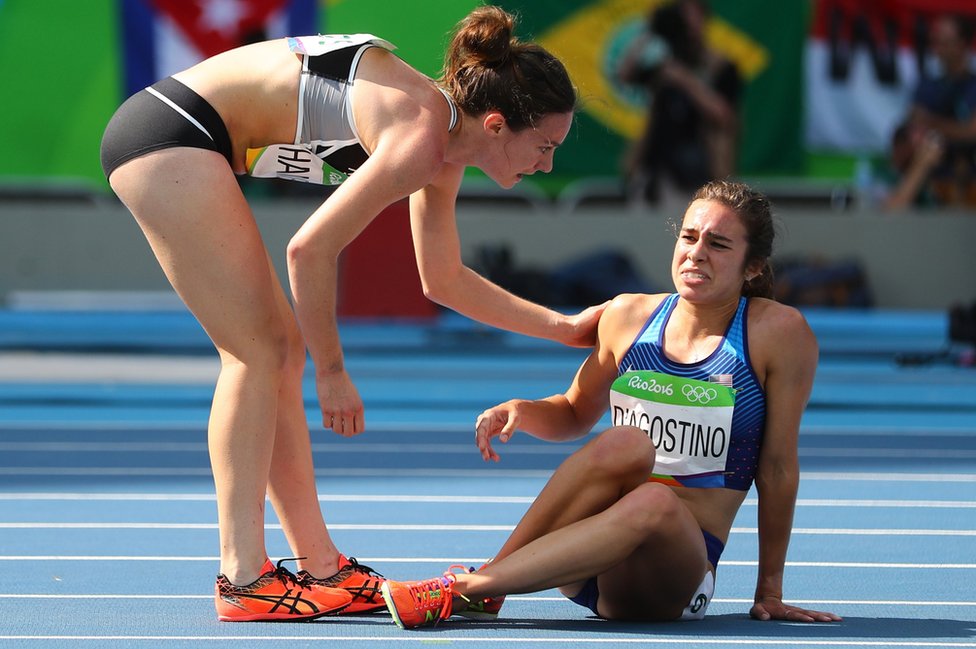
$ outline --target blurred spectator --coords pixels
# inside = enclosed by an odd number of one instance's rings
[[[675,188],[688,195],[709,180],[729,177],[734,173],[737,148],[739,98],[742,84],[740,75],[732,62],[707,46],[704,32],[711,10],[706,0],[675,0],[650,12],[643,30],[624,54],[618,72],[623,82],[644,87],[649,92],[649,111],[645,131],[630,152],[625,171],[630,192],[656,203],[661,197],[663,181],[670,181]]]
[[[970,58],[973,44],[974,28],[971,21],[961,16],[948,14],[936,17],[931,26],[931,46],[940,68],[937,75],[923,77],[915,91],[909,118],[912,125],[937,135],[944,142],[944,154],[931,173],[931,189],[939,205],[976,207],[976,75],[971,68]]]
[[[887,168],[881,171],[879,180],[884,187],[880,201],[883,210],[893,212],[915,207],[931,207],[938,204],[933,188],[932,177],[933,169],[943,160],[945,148],[942,138],[937,132],[926,129],[914,122],[906,121],[899,125],[893,133]]]

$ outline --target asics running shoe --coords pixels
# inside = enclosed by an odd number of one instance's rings
[[[326,615],[336,614],[350,605],[352,597],[346,590],[302,584],[291,572],[281,566],[282,562],[293,559],[281,559],[275,567],[269,559],[264,564],[261,575],[251,584],[240,586],[231,583],[222,573],[217,576],[215,588],[215,603],[218,619],[222,621],[287,621],[310,620]]]
[[[300,571],[297,576],[300,583],[346,590],[352,597],[352,603],[341,612],[345,614],[366,613],[385,609],[386,605],[380,592],[380,588],[385,579],[371,568],[358,563],[355,558],[350,558],[340,555],[339,560],[339,571],[333,576],[326,578],[316,578],[304,570]]]
[[[469,603],[466,608],[457,612],[457,615],[471,619],[491,621],[497,619],[501,608],[505,600],[505,596],[490,597],[479,600],[474,600]],[[473,567],[469,567],[467,572],[474,573],[478,571]],[[484,568],[489,564],[483,564],[480,569]]]
[[[451,616],[453,608],[453,598],[458,595],[464,599],[463,595],[454,593],[453,588],[456,578],[453,573],[449,572],[442,577],[413,582],[398,582],[387,580],[382,583],[381,590],[387,607],[397,625],[403,630],[428,625],[435,625]]]

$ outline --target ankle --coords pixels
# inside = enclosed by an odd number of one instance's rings
[[[228,564],[226,569],[222,563],[220,572],[230,583],[236,586],[246,586],[252,584],[260,578],[264,566],[264,562],[253,569],[238,563]]]
[[[340,554],[337,550],[334,554],[329,553],[321,554],[310,553],[310,558],[301,561],[299,568],[315,578],[320,580],[335,577],[340,571]]]

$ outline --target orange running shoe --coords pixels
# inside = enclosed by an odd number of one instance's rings
[[[347,590],[352,596],[352,603],[341,612],[345,614],[366,613],[385,609],[386,605],[380,592],[380,588],[385,579],[371,568],[358,563],[355,558],[350,558],[340,555],[339,560],[339,571],[333,576],[326,578],[316,578],[304,570],[300,571],[297,576],[300,582],[313,585]]]
[[[467,600],[464,596],[454,592],[453,588],[456,578],[450,571],[441,577],[415,582],[398,582],[387,580],[382,583],[381,590],[387,607],[397,625],[403,630],[428,625],[435,625],[451,616],[453,608],[453,598],[457,596]]]
[[[263,566],[261,575],[253,583],[243,586],[233,585],[222,573],[217,576],[215,588],[215,604],[219,621],[287,621],[310,620],[326,615],[338,613],[351,604],[352,596],[344,590],[303,584],[290,572],[281,566],[282,562],[294,559],[280,559],[275,567],[269,559]]]
[[[476,601],[471,601],[466,608],[457,612],[457,615],[471,619],[491,621],[497,619],[501,608],[505,600],[505,596],[491,597]],[[474,573],[478,571],[473,567],[469,567],[467,572]],[[480,567],[483,569],[489,564],[486,563]]]

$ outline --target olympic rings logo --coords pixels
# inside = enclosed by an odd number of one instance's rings
[[[717,397],[717,391],[713,388],[706,388],[702,386],[686,384],[682,387],[682,394],[690,401],[700,403],[704,406]]]

